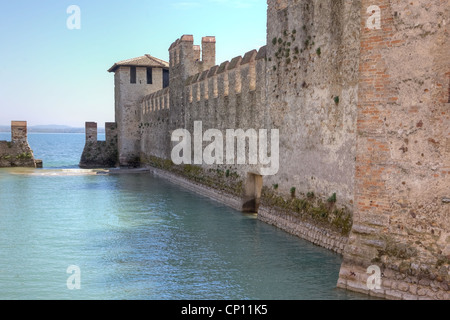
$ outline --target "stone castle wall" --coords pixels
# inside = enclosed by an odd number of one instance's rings
[[[158,91],[145,97],[140,110],[141,114],[141,121],[139,124],[139,128],[141,136],[141,158],[153,156],[163,159],[169,159],[170,157],[171,138],[169,132],[170,106],[170,89],[166,87],[166,89]]]
[[[393,0],[368,1],[268,0],[267,46],[217,65],[215,61],[215,37],[203,37],[201,46],[195,46],[193,36],[184,35],[170,46],[170,87],[149,94],[141,93],[140,98],[129,111],[137,129],[123,135],[138,150],[141,164],[163,169],[223,195],[228,193],[236,207],[236,199],[242,199],[241,209],[253,192],[260,219],[344,255],[338,286],[387,298],[429,298],[448,299],[450,248],[449,204],[450,144],[450,75],[449,36],[446,27],[449,8],[444,1],[416,1],[409,3]],[[260,177],[260,167],[249,165],[192,165],[176,166],[169,160],[173,146],[171,135],[174,130],[185,129],[192,133],[195,121],[201,121],[203,132],[209,129],[263,129],[280,131],[280,169],[276,175]],[[380,267],[383,277],[381,289],[370,290],[367,283],[369,266]]]
[[[359,84],[358,94],[354,222],[349,242],[344,253],[344,261],[338,286],[390,298],[416,298],[449,299],[450,261],[450,206],[445,201],[450,191],[450,156],[448,148],[450,136],[449,92],[450,74],[450,45],[447,25],[450,9],[447,3],[440,1],[361,1],[361,24]],[[370,265],[378,265],[384,275],[381,288],[370,291],[366,285],[367,275],[366,270]],[[369,29],[366,24],[369,17],[378,12],[367,9],[375,3],[380,9],[380,29]]]
[[[357,109],[360,1],[268,1],[267,54],[267,81],[266,87],[268,123],[273,127],[280,129],[280,172],[276,175],[267,177],[266,186],[278,185],[277,193],[288,197],[291,189],[295,187],[297,196],[305,198],[309,192],[325,202],[335,194],[336,204],[340,207],[346,207],[351,211],[353,207],[355,159],[356,153],[356,113]]]
[[[441,299],[448,291],[449,227],[447,195],[449,189],[448,170],[449,121],[448,110],[448,84],[449,80],[448,35],[445,31],[444,6],[438,1],[432,4],[433,10],[425,8],[427,1],[405,6],[397,2],[381,1],[374,3],[363,1],[268,1],[268,46],[205,70],[195,63],[174,75],[179,86],[171,85],[170,90],[154,93],[142,101],[143,127],[142,136],[145,141],[141,149],[145,156],[170,159],[170,131],[183,127],[193,133],[193,121],[203,121],[203,129],[252,128],[280,129],[280,170],[277,175],[264,177],[261,219],[307,239],[306,223],[302,216],[314,217],[316,213],[330,217],[327,222],[343,224],[338,209],[345,208],[353,215],[349,244],[342,250],[347,238],[338,233],[332,239],[336,245],[335,251],[344,252],[345,262],[342,268],[339,286],[386,297],[402,297],[397,288],[423,283],[433,283],[433,289],[424,285],[418,295]],[[372,293],[367,286],[367,266],[378,264],[391,278],[385,280],[386,290]],[[382,13],[381,30],[369,30],[366,25],[373,12],[366,11],[373,5],[378,5]],[[239,182],[245,186],[248,166],[229,166],[241,178]],[[185,37],[172,47],[182,44],[178,63],[183,64],[183,52],[193,42]],[[278,213],[284,210],[296,211],[296,204],[306,208],[297,211],[298,216]],[[336,203],[323,205],[332,194]],[[332,247],[328,238],[317,243]],[[296,191],[295,200],[289,198],[293,187]],[[201,166],[206,176],[211,167]],[[400,278],[406,274],[412,276],[405,280]],[[312,193],[314,201],[307,200]]]
[[[183,36],[170,47],[170,88],[146,96],[141,102],[141,162],[154,164],[154,157],[169,160],[173,144],[170,140],[172,131],[181,128],[194,132],[194,121],[202,121],[203,130],[218,129],[223,132],[227,129],[280,129],[280,171],[275,175],[262,178],[264,193],[278,201],[262,201],[270,214],[275,207],[288,208],[313,218],[320,216],[321,223],[338,221],[342,224],[343,215],[341,209],[345,208],[345,215],[351,215],[353,207],[353,194],[356,147],[356,121],[359,51],[359,7],[357,2],[303,4],[296,2],[282,6],[269,1],[268,37],[267,46],[206,69],[205,59],[210,65],[212,61],[200,56],[191,36]],[[229,172],[236,178],[231,192],[244,192],[250,173],[259,173],[259,167],[249,165],[201,165],[201,174],[206,175],[210,185],[223,185],[229,183],[216,171]],[[279,219],[267,217],[274,224],[285,229]],[[296,191],[295,201],[291,196],[291,191],[294,187]],[[334,195],[336,200],[330,204],[326,200]],[[308,202],[298,209],[299,201]],[[314,194],[313,199],[307,199],[307,194]],[[347,23],[340,23],[340,14]],[[203,37],[202,45],[215,42],[205,42]]]
[[[204,71],[188,77],[185,81],[181,91],[183,110],[178,118],[171,122],[183,123],[182,127],[193,132],[194,121],[202,121],[204,131],[213,128],[223,129],[240,128],[245,129],[262,127],[265,104],[264,105],[265,69],[265,47],[259,51],[253,50],[242,57],[240,56]],[[176,108],[170,98],[172,91],[179,91],[172,86],[163,90],[158,91],[145,97],[141,105],[142,120],[140,125],[142,140],[141,152],[146,156],[154,156],[162,158],[170,158],[171,145],[169,132],[172,108]]]
[[[280,143],[281,167],[279,173],[264,180],[264,186],[270,188],[274,185],[278,185],[276,193],[289,197],[291,188],[296,188],[298,195],[306,196],[310,191],[322,199],[327,199],[335,193],[338,205],[352,208],[356,149],[356,121],[359,51],[359,15],[360,7],[357,2],[328,3],[300,2],[284,6],[269,2],[268,44],[259,51],[255,50],[205,70],[192,62],[196,50],[189,51],[189,46],[194,47],[192,37],[184,36],[171,46],[171,81],[170,90],[156,92],[143,99],[141,107],[142,119],[141,123],[142,133],[141,151],[146,156],[154,156],[169,159],[172,145],[170,141],[170,131],[183,127],[193,133],[194,121],[202,120],[204,130],[212,128],[221,130],[232,129],[280,129]],[[248,167],[232,167],[244,174]]]

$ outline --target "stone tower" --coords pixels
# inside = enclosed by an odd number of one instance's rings
[[[202,38],[202,46],[194,45],[194,37],[191,35],[183,35],[181,38],[176,40],[169,48],[170,60],[170,98],[171,104],[170,129],[173,130],[185,127],[184,114],[185,101],[184,96],[184,91],[185,81],[191,76],[209,69],[215,65],[216,55],[216,38],[210,36]]]
[[[145,55],[137,58],[122,61],[114,64],[108,71],[115,73],[115,119],[117,124],[118,136],[118,153],[120,166],[135,166],[139,164],[140,148],[140,141],[139,126],[140,118],[139,107],[141,99],[145,96],[169,86],[169,64],[162,60],[153,57],[149,55]]]

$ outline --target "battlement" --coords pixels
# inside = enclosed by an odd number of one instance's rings
[[[86,122],[85,124],[85,128],[86,142],[91,142],[93,143],[98,142],[98,127],[96,122]],[[109,141],[117,139],[117,124],[114,122],[106,122],[105,125],[105,141]]]
[[[265,52],[265,47],[262,47],[259,51],[255,50],[246,53],[243,58],[240,56],[233,58],[231,62],[227,61],[223,62],[220,66],[217,65],[207,70],[189,77],[185,82],[186,98],[188,103],[193,103],[210,99],[215,98],[227,97],[231,95],[250,92],[256,90],[257,86],[257,64],[264,64]],[[258,84],[263,85],[262,82]]]
[[[86,122],[85,124],[85,128],[86,142],[97,142],[97,123],[95,122]]]
[[[161,110],[170,109],[170,91],[169,87],[164,89],[151,94],[144,97],[141,103],[141,110],[143,115],[145,115],[152,112]]]
[[[118,158],[118,148],[117,143],[118,139],[117,124],[112,122],[105,123],[105,141],[98,141],[98,130],[96,122],[86,122],[85,125],[86,142],[80,162],[79,166],[82,168],[95,168],[112,167],[116,166]]]
[[[216,39],[212,36],[203,37],[201,45],[194,45],[194,37],[191,35],[185,35],[173,42],[169,49],[170,63],[169,64],[171,68],[182,65],[186,67],[185,73],[192,74],[206,70],[215,65],[216,55]]]
[[[27,142],[27,121],[12,121],[11,124],[11,136],[12,142]]]
[[[171,88],[176,91],[182,89],[183,97],[183,104],[188,110],[190,114],[195,114],[196,104],[201,104],[213,99],[217,103],[216,108],[228,103],[229,99],[239,95],[239,99],[246,102],[244,108],[255,108],[257,103],[254,92],[260,87],[261,91],[264,86],[264,76],[257,77],[258,73],[265,74],[265,66],[266,48],[265,46],[257,50],[253,50],[246,53],[243,57],[239,56],[203,71],[188,77],[184,82],[182,88]],[[158,111],[171,109],[171,103],[170,98],[171,90],[167,88],[145,96],[142,100],[140,106],[141,114],[145,116]],[[179,39],[171,46],[171,50],[178,46],[181,41],[189,42],[194,39],[189,36],[184,36]],[[215,43],[215,37],[203,37],[204,43]],[[195,45],[192,50],[197,50]]]

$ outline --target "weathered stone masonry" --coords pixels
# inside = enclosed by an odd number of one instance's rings
[[[215,37],[203,37],[201,46],[194,45],[194,36],[184,35],[169,47],[170,63],[158,62],[157,66],[170,69],[170,85],[164,88],[155,86],[129,87],[131,60],[143,69],[142,59],[132,59],[116,68],[116,119],[118,127],[119,165],[129,166],[136,157],[140,164],[158,168],[157,172],[201,192],[217,194],[216,198],[229,204],[242,210],[257,210],[259,219],[341,254],[344,258],[338,282],[339,287],[387,298],[416,299],[449,299],[450,224],[450,91],[450,42],[447,28],[449,13],[448,4],[443,0],[407,2],[394,0],[369,1],[268,0],[267,45],[217,65],[215,61]],[[276,175],[262,177],[258,165],[191,165],[175,166],[169,158],[172,149],[171,132],[183,128],[193,133],[194,121],[202,121],[203,129],[280,129],[280,170]],[[369,290],[367,268],[374,265],[381,269],[383,278],[380,289]]]
[[[32,151],[28,143],[27,134],[27,121],[11,121],[11,141],[0,141],[0,167],[25,167],[38,168],[42,167],[42,160],[36,160]]]
[[[450,53],[448,30],[445,26],[449,15],[449,7],[447,1],[361,1],[361,45],[358,98],[356,155],[355,200],[353,227],[345,254],[338,286],[387,298],[417,298],[449,299],[450,217],[450,206],[443,201],[450,191],[450,155],[446,149],[450,135],[450,120],[447,85],[449,81]],[[366,284],[368,276],[365,269],[372,264],[380,266],[384,276],[380,290],[369,291]],[[377,4],[381,10],[381,29],[370,30],[364,25],[372,12],[365,12],[369,6]]]
[[[105,123],[105,141],[98,141],[97,136],[97,123],[93,122],[86,122],[85,126],[86,142],[81,158],[79,166],[82,168],[112,168],[117,166],[118,162],[117,127],[116,123]]]

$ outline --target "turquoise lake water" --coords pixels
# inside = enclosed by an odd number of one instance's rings
[[[29,142],[36,158],[44,160],[44,169],[0,169],[0,299],[130,299],[161,300],[250,299],[254,300],[367,299],[363,296],[335,288],[342,257],[257,220],[255,215],[246,215],[184,189],[151,174],[111,175],[96,175],[77,167],[84,144],[84,134],[29,134]],[[80,290],[69,290],[67,268],[73,265],[78,266]],[[0,140],[10,140],[10,134],[0,133]]]

